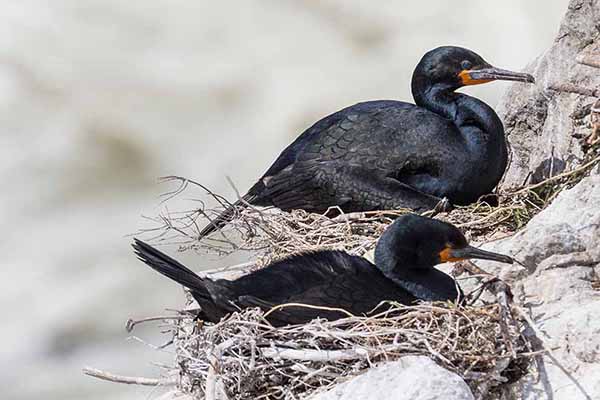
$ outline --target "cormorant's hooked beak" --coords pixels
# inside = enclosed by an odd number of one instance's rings
[[[458,73],[463,85],[472,85],[485,83],[497,80],[502,80],[534,83],[535,79],[531,74],[516,72],[492,67],[487,68],[464,70]]]
[[[515,261],[511,257],[497,253],[486,251],[471,246],[467,246],[463,248],[454,248],[446,247],[440,254],[440,258],[442,262],[454,261],[458,261],[466,259],[480,259],[496,261],[511,264]]]

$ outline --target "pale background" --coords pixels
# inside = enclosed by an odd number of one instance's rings
[[[128,338],[123,323],[129,317],[159,313],[166,307],[177,307],[184,301],[180,288],[141,265],[131,254],[128,235],[142,226],[141,215],[157,213],[160,193],[167,189],[156,184],[156,177],[175,173],[193,178],[233,198],[225,177],[229,175],[241,190],[246,190],[295,136],[317,119],[355,102],[371,99],[410,99],[409,82],[413,67],[424,52],[439,45],[456,44],[474,49],[496,66],[519,70],[551,44],[567,0],[454,2],[442,1],[300,1],[267,0],[251,2],[231,1],[4,0],[0,4],[0,225],[2,328],[0,332],[0,389],[3,399],[147,399],[159,394],[150,388],[129,387],[99,382],[81,375],[80,368],[87,364],[122,374],[155,376],[161,371],[150,362],[171,359],[168,351],[161,355]],[[495,83],[468,90],[495,106],[505,84]],[[216,265],[215,257],[185,256],[197,269]],[[146,340],[161,344],[155,325],[135,332]]]

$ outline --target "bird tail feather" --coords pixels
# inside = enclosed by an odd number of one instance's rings
[[[239,209],[242,209],[247,207],[249,203],[252,203],[258,196],[254,194],[248,193],[239,200],[234,203],[228,207],[222,212],[206,226],[202,230],[199,234],[199,240],[209,235],[225,226],[228,223],[233,220]]]
[[[207,279],[202,278],[186,267],[174,259],[150,245],[138,239],[134,239],[132,246],[137,257],[146,264],[156,271],[195,292],[204,294],[210,299],[210,294],[207,288]]]

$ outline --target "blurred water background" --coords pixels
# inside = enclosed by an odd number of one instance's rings
[[[3,189],[0,199],[2,273],[0,296],[2,307],[0,385],[3,399],[143,399],[156,397],[160,391],[99,382],[81,375],[80,368],[88,364],[122,374],[156,376],[161,372],[152,362],[171,360],[169,349],[160,354],[129,338],[123,327],[127,317],[160,313],[165,307],[178,307],[184,299],[180,288],[141,265],[132,255],[127,236],[143,225],[141,214],[154,215],[159,209],[159,194],[168,189],[155,183],[158,176],[177,174],[195,179],[232,198],[236,196],[224,177],[229,176],[241,190],[246,190],[293,138],[314,121],[345,106],[368,99],[399,99],[412,101],[409,90],[411,71],[424,52],[441,44],[469,46],[497,66],[519,70],[551,44],[568,0],[456,2],[424,0],[420,2],[336,0],[261,1],[249,2],[231,1],[3,0],[0,4],[0,174]],[[501,82],[468,89],[494,106],[505,86]],[[198,269],[218,266],[217,257],[185,256]],[[145,340],[159,345],[163,340],[152,325],[134,332]]]

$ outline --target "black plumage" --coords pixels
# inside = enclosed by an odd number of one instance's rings
[[[385,300],[409,304],[419,300],[440,301],[457,299],[462,295],[452,277],[432,267],[442,262],[467,258],[484,258],[504,262],[513,262],[510,257],[483,251],[468,246],[467,241],[457,228],[444,222],[414,215],[407,215],[396,220],[381,237],[376,248],[375,265],[363,258],[340,251],[319,251],[292,256],[273,263],[261,269],[232,281],[222,279],[214,280],[199,276],[175,260],[144,242],[136,240],[133,246],[138,257],[153,269],[190,289],[191,293],[201,307],[200,319],[216,322],[227,314],[240,308],[259,307],[266,311],[277,305],[292,303],[298,303],[322,307],[342,309],[354,315],[367,315]],[[345,316],[346,312],[294,306],[287,306],[268,314],[268,320],[275,325],[302,323],[318,317],[334,320]]]
[[[507,164],[507,153],[503,125],[491,107],[476,98],[454,91],[460,87],[497,80],[534,81],[531,75],[502,70],[492,67],[474,52],[460,47],[445,46],[437,48],[425,54],[415,69],[412,79],[412,91],[416,104],[388,100],[359,103],[327,116],[310,127],[285,149],[269,169],[253,186],[242,199],[226,210],[199,233],[201,238],[223,226],[233,217],[235,208],[247,205],[275,206],[283,210],[302,209],[313,212],[323,212],[332,206],[338,206],[346,212],[401,208],[405,207],[420,211],[434,208],[443,197],[455,204],[467,204],[492,191],[502,177]]]

